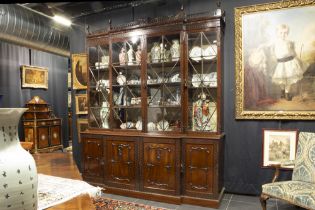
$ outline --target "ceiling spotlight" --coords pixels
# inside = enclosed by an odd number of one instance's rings
[[[57,15],[56,14],[53,18],[55,21],[59,23],[68,27],[71,26],[72,22],[68,19],[64,17]]]

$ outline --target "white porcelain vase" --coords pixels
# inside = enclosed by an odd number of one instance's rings
[[[109,117],[109,103],[107,102],[103,102],[102,105],[102,107],[100,111],[100,115],[102,122],[102,128],[109,128],[109,121],[108,123]]]
[[[28,108],[0,108],[0,189],[0,210],[37,210],[37,171],[35,162],[31,154],[22,148],[18,135],[18,124],[22,115]]]

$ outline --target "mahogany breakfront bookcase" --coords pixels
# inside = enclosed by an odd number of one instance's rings
[[[224,191],[223,182],[223,150],[222,113],[223,41],[224,15],[197,14],[187,16],[183,15],[139,21],[122,26],[111,27],[107,30],[87,35],[87,48],[89,60],[88,98],[89,104],[89,129],[81,134],[82,142],[82,170],[84,180],[103,186],[106,192],[177,204],[184,203],[213,207],[218,207]]]

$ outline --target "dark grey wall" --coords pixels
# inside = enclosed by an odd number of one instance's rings
[[[71,93],[72,108],[71,106],[72,114],[72,140],[73,152],[73,156],[79,168],[80,169],[81,169],[80,165],[81,161],[81,147],[78,141],[77,130],[77,118],[80,117],[74,113],[76,113],[75,108],[75,95],[77,94],[86,93],[86,91],[82,90],[72,90]],[[75,26],[74,25],[70,34],[70,50],[71,54],[77,53],[81,53],[85,52],[85,27]],[[84,114],[83,116],[79,116],[84,119]]]
[[[50,104],[55,115],[63,120],[63,129],[62,127],[63,142],[64,146],[68,146],[68,136],[67,113],[68,113],[67,106],[67,80],[68,58],[48,53],[35,50],[31,50],[27,48],[3,42],[0,41],[0,94],[4,95],[0,107],[24,107],[26,102],[28,102],[34,96],[38,95]],[[31,65],[43,67],[48,67],[48,90],[40,89],[21,88],[21,75],[20,66],[23,65]],[[20,138],[23,139],[23,133],[20,126]]]
[[[262,149],[262,128],[280,128],[284,129],[289,128],[299,129],[301,131],[315,131],[314,122],[308,121],[279,121],[249,120],[239,121],[235,120],[235,75],[234,52],[234,8],[247,5],[270,2],[266,0],[223,0],[221,7],[226,13],[226,23],[224,41],[224,130],[226,135],[225,144],[224,184],[228,192],[250,194],[259,194],[261,191],[261,184],[271,181],[273,173],[271,169],[261,169]],[[86,17],[80,20],[82,25],[88,24],[91,31],[108,27],[108,19],[111,18],[113,25],[130,22],[134,19],[176,14],[180,9],[180,1],[167,1],[165,5],[154,4],[139,6],[134,9],[134,16],[131,8],[119,10],[110,13],[98,14]],[[188,13],[196,13],[208,11],[213,11],[216,7],[216,1],[212,0],[184,0],[185,10]],[[85,52],[84,30],[75,29],[70,37],[71,52]],[[291,177],[291,171],[286,171],[282,175],[284,179]],[[77,160],[81,159],[78,153]],[[74,150],[80,151],[78,147]]]

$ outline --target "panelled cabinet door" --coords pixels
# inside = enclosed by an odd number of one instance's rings
[[[210,194],[214,193],[214,158],[215,144],[198,144],[186,143],[184,145],[185,155],[184,180],[185,194],[192,196],[196,195],[205,194]]]
[[[55,126],[53,126],[50,128],[51,130],[50,129],[51,133],[51,145],[53,146],[60,145],[61,143],[61,138],[60,133],[61,135],[61,130],[59,125]]]
[[[47,126],[43,127],[38,127],[37,132],[37,137],[38,135],[37,140],[38,141],[37,144],[39,149],[43,148],[47,148],[49,145],[49,127],[45,127]]]
[[[24,131],[25,141],[28,142],[32,142],[34,143],[35,136],[33,135],[35,134],[34,129],[33,127],[26,127],[25,123],[24,126]]]
[[[106,143],[107,168],[106,172],[106,176],[107,184],[120,187],[125,187],[129,189],[135,189],[135,153],[136,155],[135,146],[135,142],[131,141],[125,141],[107,140]]]
[[[143,153],[144,157],[143,168],[143,185],[144,189],[150,191],[159,190],[163,191],[167,193],[175,193],[176,181],[176,155],[175,144],[165,143],[158,143],[144,142],[144,149]]]
[[[84,139],[83,144],[84,142],[83,151],[83,161],[84,163],[83,168],[83,172],[85,176],[96,178],[102,178],[103,176],[103,167],[104,163],[103,156],[103,150],[102,141],[101,139],[97,139],[87,138],[88,139]]]

